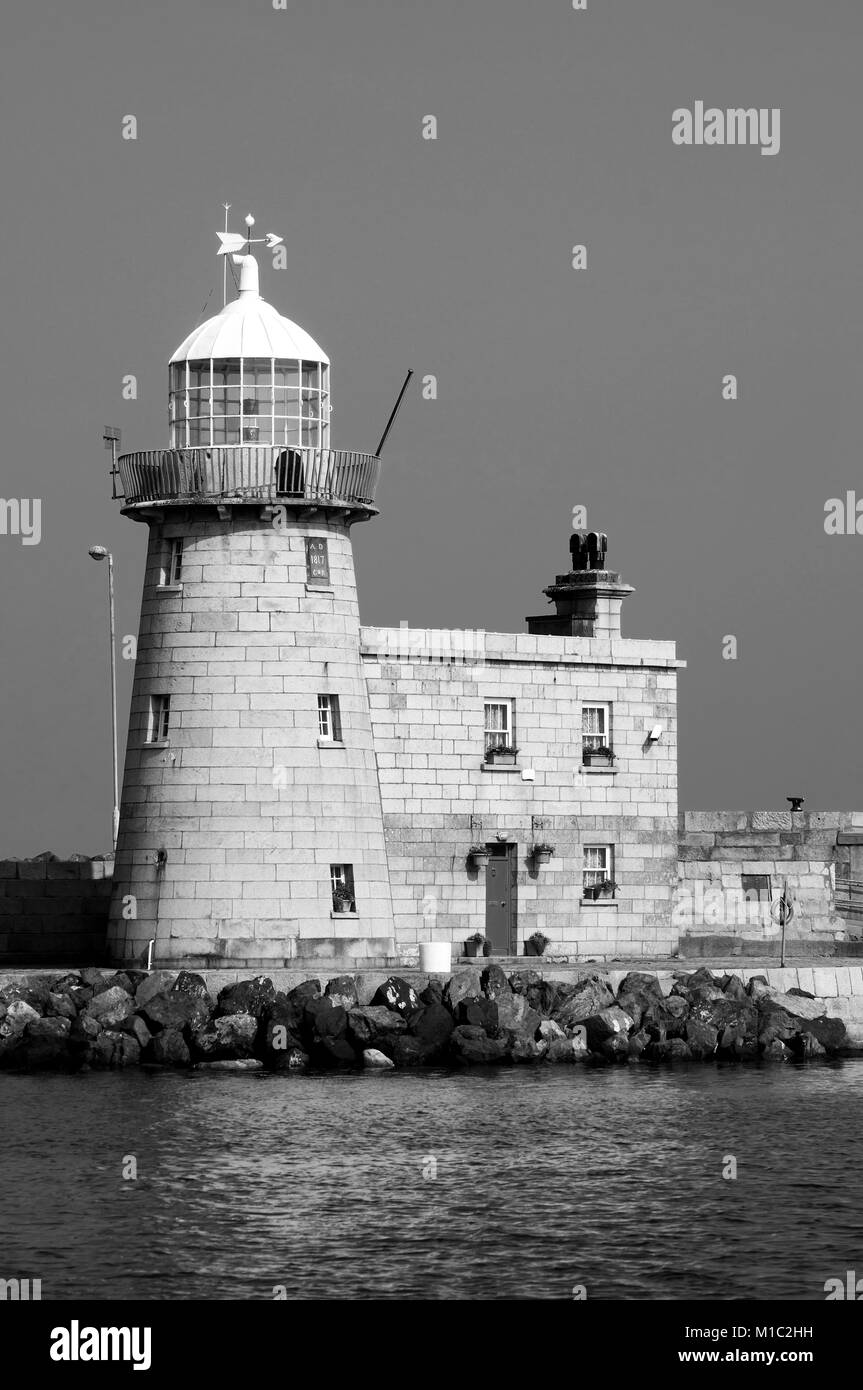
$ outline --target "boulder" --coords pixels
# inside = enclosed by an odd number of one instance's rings
[[[647,1031],[642,1028],[630,1034],[628,1041],[629,1056],[634,1059],[640,1058],[650,1043],[651,1039]]]
[[[187,994],[192,997],[204,1000],[209,1009],[213,1007],[206,983],[200,975],[186,970],[181,970],[171,988],[172,992],[179,992]]]
[[[456,1027],[451,1035],[449,1047],[451,1060],[457,1065],[479,1065],[498,1064],[505,1060],[506,1053],[503,1041],[489,1038],[481,1028],[468,1025]]]
[[[448,1010],[439,1002],[427,1003],[425,1008],[411,1018],[410,1031],[423,1042],[439,1048],[445,1046],[454,1028],[454,1021]]]
[[[615,1004],[615,997],[606,980],[598,976],[591,976],[579,982],[572,990],[566,1000],[555,1007],[552,1017],[565,1029],[583,1022],[588,1018],[595,1016]]]
[[[212,1026],[212,1034],[200,1032],[193,1036],[193,1049],[209,1060],[233,1060],[251,1058],[254,1053],[259,1021],[251,1014],[234,1013],[215,1019]]]
[[[300,1035],[277,1019],[270,1019],[263,1026],[263,1031],[259,1033],[258,1050],[268,1070],[283,1070],[292,1068],[291,1057],[296,1051],[304,1052]]]
[[[67,994],[71,989],[80,987],[82,983],[80,975],[73,972],[66,972],[55,977],[50,977],[47,983],[50,991],[57,994]]]
[[[134,996],[136,1007],[141,1008],[144,1004],[157,995],[168,993],[177,977],[177,972],[158,970],[150,973],[136,987]]]
[[[8,1027],[10,1032],[22,1033],[27,1025],[39,1019],[41,1015],[33,1006],[22,999],[13,999],[7,1006],[7,1012],[4,1021],[4,1026]]]
[[[476,969],[463,969],[454,973],[445,986],[443,998],[444,1004],[454,1016],[462,1000],[479,997],[482,993],[480,971]]]
[[[456,1018],[459,1025],[466,1025],[484,1030],[490,1036],[496,1036],[498,1032],[498,1004],[494,1001],[483,996],[473,999],[463,999],[458,1006]]]
[[[750,998],[755,999],[764,994],[770,992],[770,987],[766,977],[762,975],[751,976],[746,987],[746,993]]]
[[[592,1050],[599,1050],[603,1043],[616,1037],[626,1039],[633,1026],[632,1016],[628,1014],[616,1003],[582,1020],[586,1034],[588,1047]],[[628,1044],[625,1050],[628,1056]]]
[[[357,1065],[359,1059],[356,1051],[344,1037],[338,1037],[324,1036],[314,1047],[311,1055],[314,1062],[318,1065],[330,1068],[337,1068]]]
[[[792,1054],[791,1050],[778,1038],[773,1038],[765,1043],[759,1042],[760,1054],[763,1060],[768,1061],[786,1061]]]
[[[70,1046],[71,1023],[67,1018],[37,1016],[35,1020],[28,1021],[21,1040],[21,1046],[14,1051],[15,1065],[22,1065],[31,1070],[43,1069],[70,1069],[77,1064],[77,1058]]]
[[[138,1014],[130,1014],[113,1026],[114,1031],[125,1033],[133,1037],[141,1050],[146,1049],[152,1039],[152,1035],[143,1019]],[[87,1017],[86,1013],[81,1017]]]
[[[234,1014],[250,1014],[257,1018],[262,1017],[275,1000],[276,990],[270,977],[258,976],[253,979],[226,986],[218,993],[216,1011],[219,1016]]]
[[[402,1016],[389,1008],[377,1006],[365,1006],[350,1010],[347,1016],[347,1033],[349,1041],[356,1047],[361,1050],[374,1045],[381,1040],[393,1037],[406,1031],[407,1024]]]
[[[793,1043],[794,1051],[796,1056],[805,1060],[827,1055],[825,1048],[814,1034],[808,1032],[799,1034]]]
[[[790,991],[786,993],[772,991],[760,997],[760,1004],[767,998],[772,1005],[781,1008],[787,1013],[799,1019],[808,1020],[823,1018],[826,1014],[826,1005],[811,995],[803,995]]]
[[[300,984],[288,991],[287,998],[290,1002],[298,1004],[302,1010],[310,1000],[321,995],[322,991],[320,981],[315,979]]]
[[[385,1007],[398,1013],[404,1018],[408,1018],[420,1008],[420,1002],[418,994],[408,982],[398,976],[390,976],[377,990],[372,1000],[372,1006]]]
[[[394,1037],[386,1044],[390,1057],[397,1068],[425,1065],[441,1056],[444,1049],[436,1044],[427,1042],[420,1038],[410,1034],[402,1034]]]
[[[420,992],[419,997],[422,1004],[429,1006],[435,1004],[443,1006],[443,997],[444,987],[443,982],[438,979],[430,978],[428,983],[424,989]]]
[[[512,995],[511,987],[503,969],[498,964],[491,964],[482,971],[480,978],[482,992],[489,999],[494,1001]]]
[[[71,1020],[76,1017],[78,1011],[72,998],[68,994],[52,992],[49,996],[50,1001],[49,1012],[52,1016],[64,1017]]]
[[[509,983],[513,992],[517,994],[526,994],[529,989],[537,987],[543,981],[541,976],[536,970],[523,970],[512,973],[509,977]]]
[[[99,967],[86,967],[78,971],[82,984],[93,990],[94,996],[112,987],[110,977]]]
[[[547,1052],[547,1043],[538,1044],[534,1038],[524,1035],[515,1035],[508,1044],[508,1054],[513,1062],[518,1063],[536,1062],[544,1059]]]
[[[746,988],[741,979],[736,975],[724,976],[722,987],[725,995],[728,999],[741,1000],[747,998],[747,993]]]
[[[717,1049],[718,1037],[718,1030],[711,1025],[690,1018],[686,1023],[684,1029],[684,1040],[688,1045],[692,1056],[697,1059],[702,1060],[713,1057]]]
[[[368,1068],[385,1069],[392,1069],[394,1065],[393,1061],[377,1049],[365,1049],[362,1054],[363,1066]]]
[[[524,996],[530,1006],[543,1017],[550,1017],[558,1007],[563,1004],[571,992],[571,987],[566,986],[559,982],[537,978],[536,982],[528,985],[524,992]],[[526,972],[532,975],[536,972]]]
[[[847,1043],[847,1032],[845,1024],[841,1019],[826,1017],[807,1021],[801,1023],[800,1032],[816,1038],[828,1054],[835,1054],[844,1048]]]
[[[498,1027],[510,1043],[517,1037],[524,1037],[533,1040],[543,1020],[538,1012],[530,1007],[525,995],[515,995],[511,991],[497,999]]]
[[[128,1033],[115,1030],[105,1030],[101,1035],[103,1046],[110,1044],[113,1051],[108,1065],[119,1068],[137,1066],[141,1060],[141,1048],[136,1038]]]
[[[210,1070],[235,1071],[254,1071],[262,1069],[263,1065],[262,1061],[256,1058],[244,1057],[245,1058],[221,1059],[200,1062],[196,1064],[199,1069]]]
[[[304,1013],[304,1021],[315,1042],[324,1038],[335,1039],[346,1037],[348,1016],[344,1007],[334,1003],[331,997],[323,996],[308,1001]]]
[[[738,1020],[730,1022],[720,1029],[718,1039],[718,1052],[727,1057],[743,1060],[757,1056],[759,1049],[759,1042],[757,1036],[749,1030],[743,1021]]]
[[[630,1053],[629,1042],[629,1035],[620,1033],[606,1038],[599,1045],[597,1051],[600,1056],[607,1061],[616,1062],[625,1062],[629,1060]]]
[[[556,1039],[560,1039],[565,1038],[566,1034],[559,1024],[552,1020],[548,1019],[540,1021],[537,1030],[540,1039],[550,1042]]]
[[[24,1002],[41,1015],[48,1011],[51,993],[46,983],[41,980],[25,980],[10,983],[0,990],[0,1002],[9,1005],[16,1002]]]
[[[292,998],[279,990],[264,1016],[262,1021],[266,1024],[280,1024],[292,1038],[299,1044],[303,1033],[305,1016],[305,1005],[303,1000]]]
[[[332,1003],[342,1007],[346,1012],[360,1004],[355,980],[352,976],[346,975],[331,979],[326,985],[325,996],[331,999]]]
[[[203,1000],[186,993],[173,991],[167,994],[155,995],[138,1008],[138,1012],[144,1019],[151,1032],[156,1033],[165,1030],[183,1031],[199,1029],[209,1021],[210,1012]]]
[[[135,1011],[135,1002],[130,994],[118,985],[94,995],[86,1007],[87,1013],[101,1023],[104,1028],[111,1028]]]
[[[622,995],[631,995],[640,998],[644,995],[661,1003],[664,997],[659,980],[655,975],[644,972],[629,972],[620,983],[618,990],[618,1002]]]
[[[161,1066],[176,1067],[188,1067],[191,1062],[190,1052],[182,1033],[178,1027],[164,1026],[153,1038],[147,1053],[147,1060]],[[97,1041],[97,1045],[104,1041],[104,1035]]]
[[[564,1037],[560,1038],[554,1037],[548,1041],[546,1056],[548,1061],[554,1063],[572,1063],[585,1058],[587,1054],[587,1048],[582,1039]]]

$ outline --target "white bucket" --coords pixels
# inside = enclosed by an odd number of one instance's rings
[[[452,966],[452,942],[426,942],[420,944],[420,969],[427,973],[450,973]]]

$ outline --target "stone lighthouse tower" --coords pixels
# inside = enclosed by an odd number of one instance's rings
[[[311,337],[260,297],[258,266],[249,245],[238,255],[239,296],[189,334],[169,364],[170,447],[119,457],[124,515],[148,525],[149,534],[108,938],[110,955],[117,962],[274,965],[300,958],[390,954],[393,924],[380,794],[366,687],[363,676],[351,527],[374,516],[379,457],[333,449],[330,443],[330,363]]]

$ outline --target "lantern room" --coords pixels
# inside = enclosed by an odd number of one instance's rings
[[[299,326],[283,316],[260,296],[257,260],[252,254],[233,257],[240,266],[239,295],[216,315],[195,329],[172,355],[169,368],[170,430],[172,448],[237,445],[329,448],[330,418],[329,359],[316,342]]]

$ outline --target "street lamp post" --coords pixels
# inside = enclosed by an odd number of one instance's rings
[[[116,852],[119,824],[118,746],[117,725],[116,675],[115,638],[115,616],[113,570],[113,556],[104,546],[92,546],[89,550],[90,556],[97,561],[108,560],[109,631],[112,717],[112,755],[113,789],[112,843]]]

